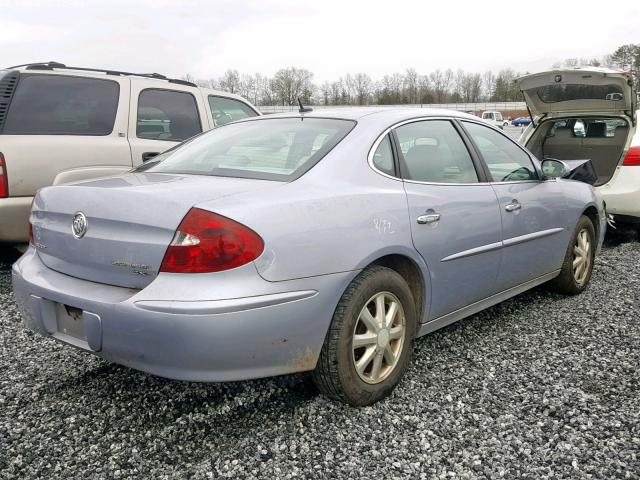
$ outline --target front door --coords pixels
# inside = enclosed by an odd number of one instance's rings
[[[563,261],[571,232],[566,229],[568,211],[565,197],[560,184],[556,180],[542,181],[528,153],[513,141],[493,129],[478,123],[464,121],[463,125],[478,149],[488,168],[492,186],[498,198],[502,220],[502,244],[501,267],[496,286],[499,292],[532,280],[559,269]]]
[[[426,261],[431,277],[432,290],[429,311],[429,321],[490,296],[495,292],[495,283],[499,268],[501,220],[495,192],[488,183],[482,183],[468,149],[454,124],[448,120],[422,120],[398,126],[394,131],[400,147],[399,159],[406,192],[414,246]]]

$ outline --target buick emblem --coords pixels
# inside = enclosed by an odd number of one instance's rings
[[[73,236],[77,239],[82,238],[85,234],[87,230],[88,224],[86,216],[81,212],[77,212],[74,216],[72,222],[72,230]]]

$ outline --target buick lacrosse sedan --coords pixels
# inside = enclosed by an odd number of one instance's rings
[[[107,360],[169,378],[194,381],[228,381],[310,371],[322,393],[354,405],[368,405],[388,395],[399,382],[408,363],[414,339],[545,282],[562,293],[577,294],[586,288],[605,229],[604,208],[591,185],[570,178],[576,170],[572,164],[548,159],[542,163],[503,134],[475,117],[446,110],[352,109],[266,116],[233,123],[194,138],[125,175],[44,188],[38,192],[31,211],[31,247],[12,269],[15,293],[27,327]]]

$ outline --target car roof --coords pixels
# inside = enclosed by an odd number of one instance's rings
[[[296,111],[265,115],[260,119],[279,118],[329,118],[349,120],[353,120],[358,122],[375,123],[396,123],[417,118],[428,117],[452,117],[464,119],[482,120],[476,116],[455,110],[430,108],[421,108],[415,107],[411,108],[371,106],[373,107],[348,107],[318,108],[310,112],[300,113]]]
[[[0,68],[0,70],[8,70],[24,72],[31,74],[53,74],[71,76],[79,76],[93,78],[108,78],[113,76],[124,77],[133,77],[138,78],[153,85],[165,85],[168,83],[196,88],[208,94],[236,99],[240,100],[251,105],[249,101],[239,95],[206,87],[201,87],[189,81],[178,79],[173,79],[157,73],[143,74],[145,73],[124,72],[107,69],[99,69],[67,66],[56,62],[49,62],[47,63],[37,63],[21,65],[5,68]]]

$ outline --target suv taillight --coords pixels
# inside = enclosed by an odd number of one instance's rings
[[[8,176],[5,159],[2,153],[0,153],[0,198],[8,198]]]
[[[199,273],[214,272],[231,269],[243,265],[252,261],[260,255],[264,249],[264,242],[258,234],[249,228],[230,219],[202,209],[192,208],[183,219],[175,233],[173,239],[166,252],[160,268],[160,272],[181,273]]]
[[[623,162],[623,166],[640,166],[640,146],[633,146],[635,147],[630,147],[625,157]]]

